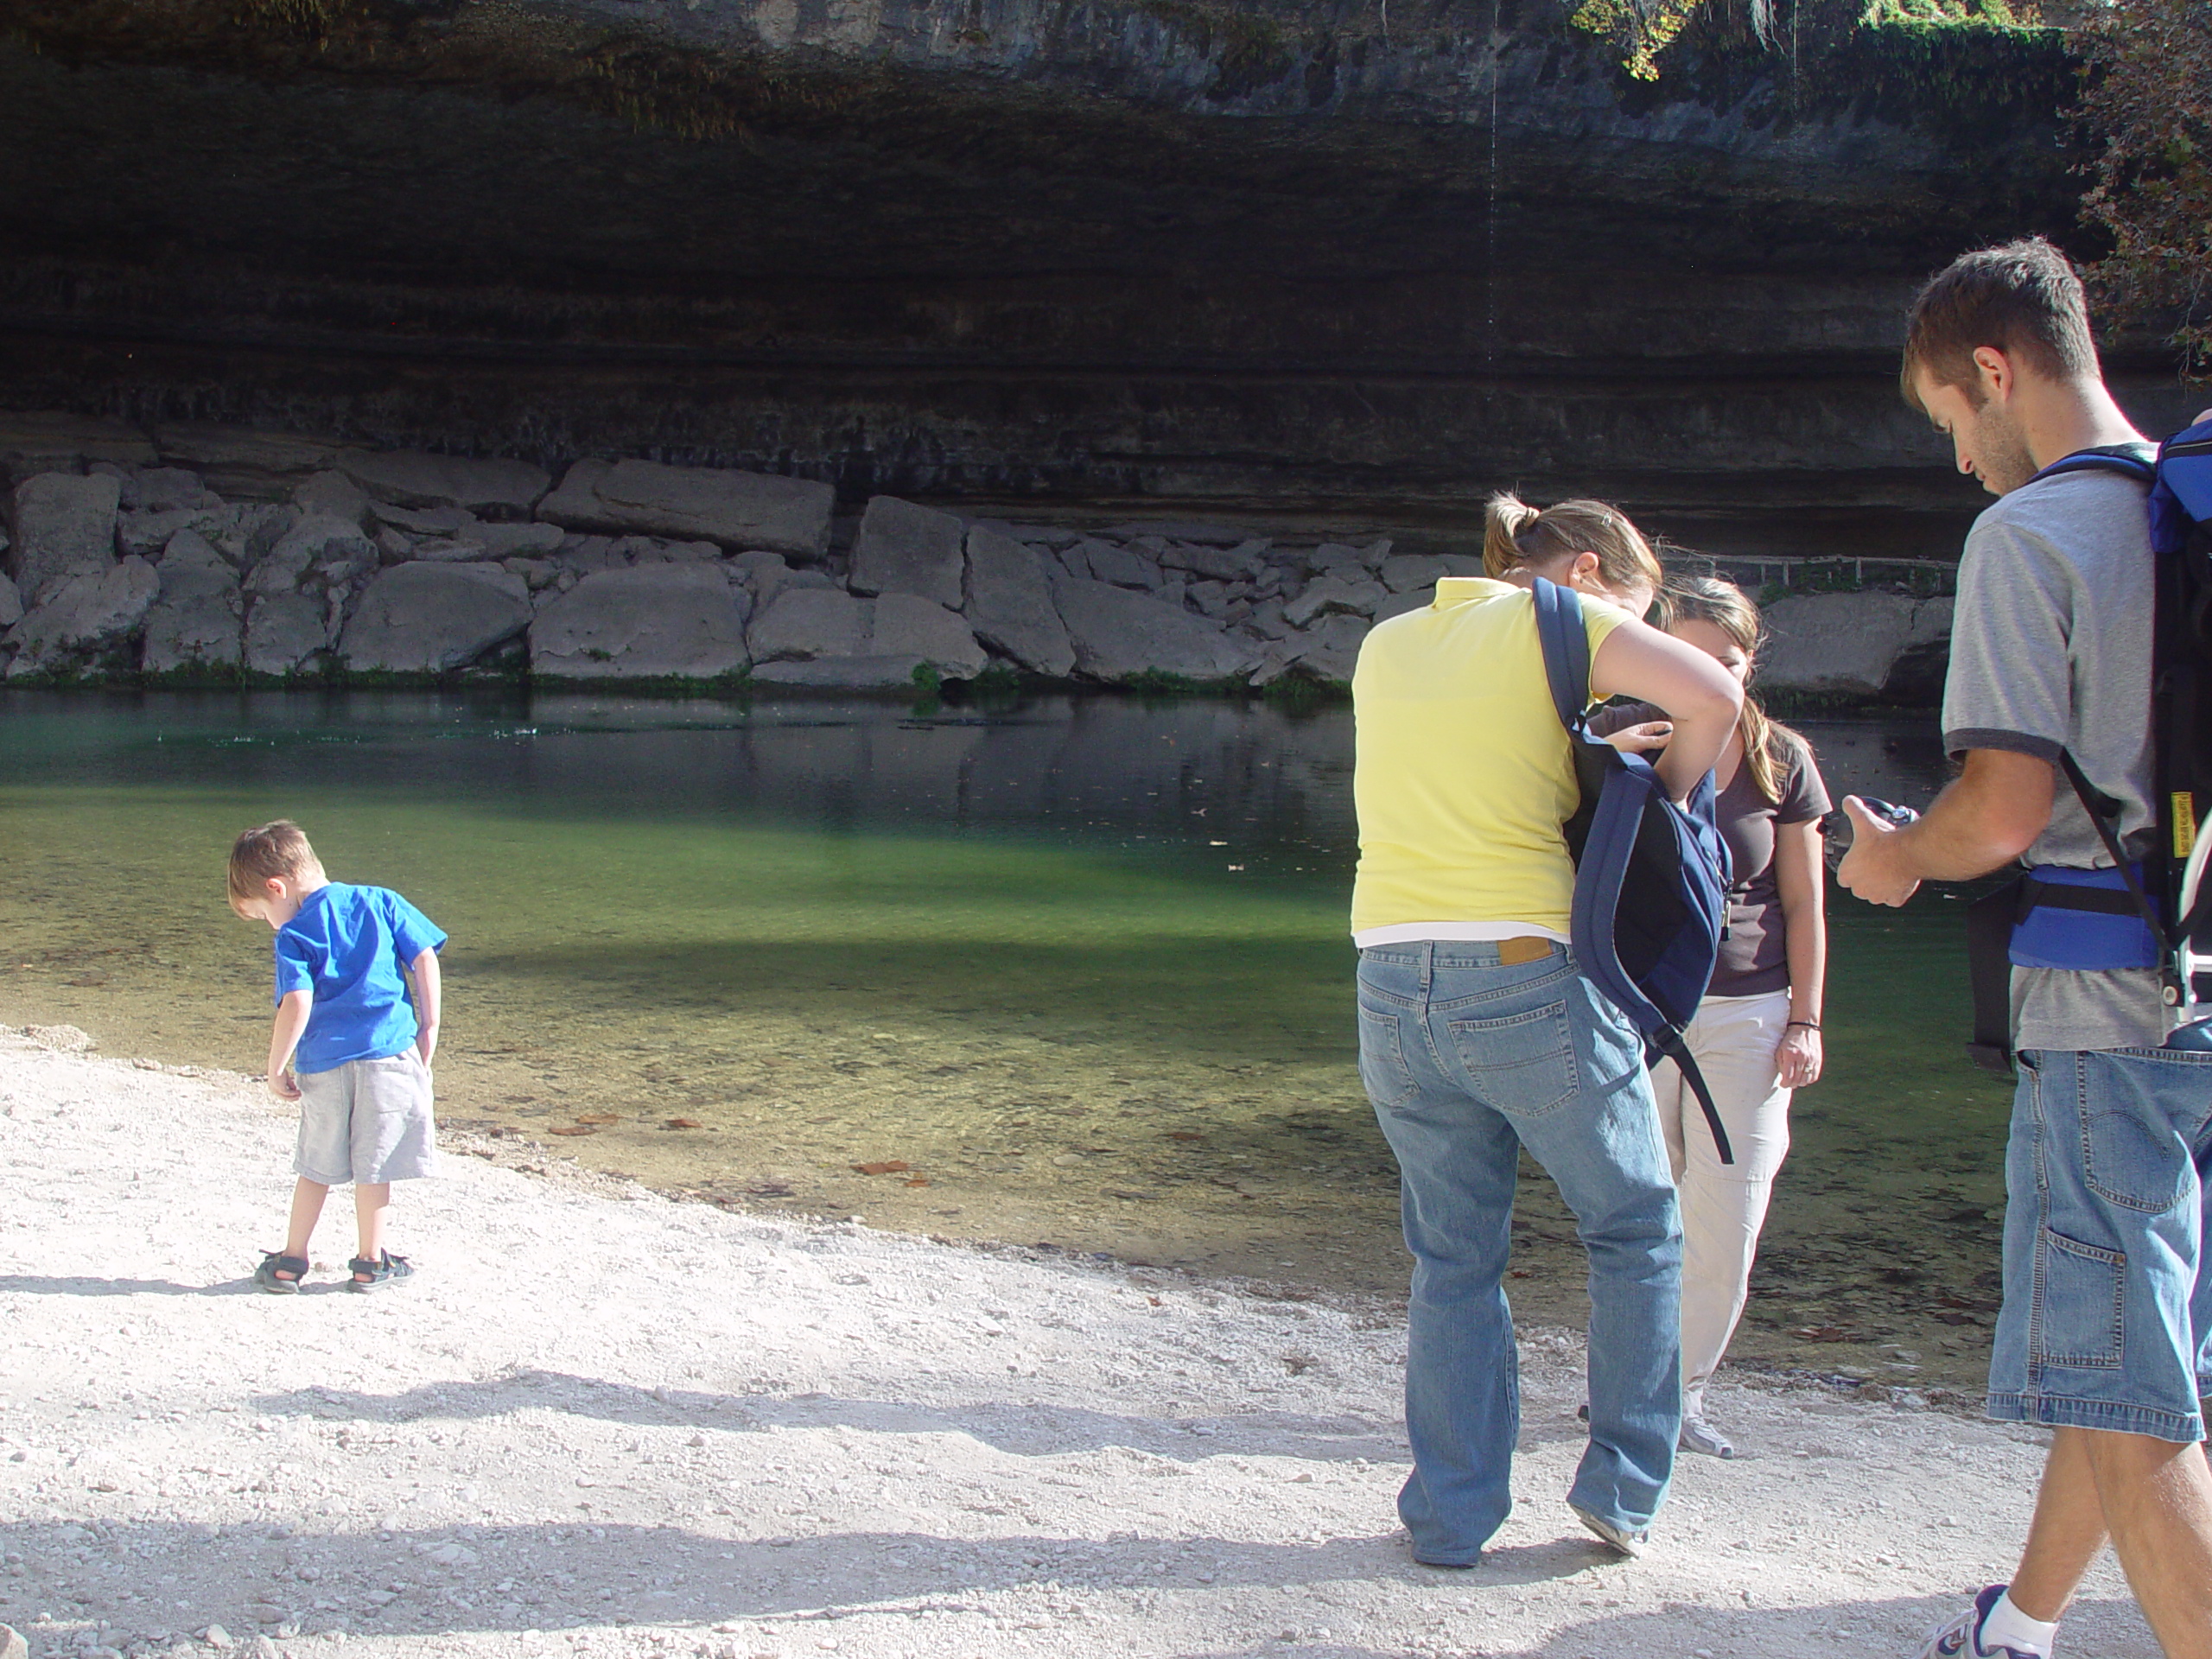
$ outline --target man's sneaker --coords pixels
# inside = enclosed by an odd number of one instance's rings
[[[1684,1418],[1678,1444],[1682,1450],[1725,1459],[1732,1459],[1735,1454],[1732,1444],[1726,1436],[1713,1427],[1700,1414]]]
[[[1631,1558],[1642,1558],[1649,1549],[1649,1530],[1630,1531],[1578,1505],[1570,1504],[1572,1510],[1586,1527],[1602,1541],[1623,1555]]]
[[[1985,1648],[1979,1640],[1979,1633],[1990,1611],[2005,1593],[2008,1586],[2001,1584],[1988,1586],[1978,1594],[1972,1605],[1931,1634],[1916,1659],[2046,1659],[2044,1655],[2003,1644]]]

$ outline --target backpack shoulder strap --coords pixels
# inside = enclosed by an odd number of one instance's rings
[[[2069,473],[2086,471],[2103,471],[2123,474],[2147,485],[2155,480],[2157,470],[2155,463],[2135,452],[2132,448],[2114,446],[2082,450],[2061,458],[2037,472],[2028,482],[2033,482]]]
[[[1588,703],[1590,654],[1579,593],[1538,577],[1532,585],[1536,625],[1552,696],[1562,724],[1571,732],[1580,728]]]

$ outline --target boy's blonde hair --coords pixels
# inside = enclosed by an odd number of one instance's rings
[[[1493,493],[1485,505],[1484,566],[1487,575],[1498,579],[1525,564],[1548,565],[1585,551],[1595,554],[1605,584],[1616,593],[1637,585],[1655,591],[1663,581],[1662,569],[1647,541],[1624,513],[1608,504],[1589,499],[1570,499],[1540,511],[1510,493]]]
[[[277,820],[245,831],[234,841],[228,863],[228,892],[232,903],[264,897],[264,882],[276,878],[292,880],[323,874],[320,861],[301,827],[291,820]]]

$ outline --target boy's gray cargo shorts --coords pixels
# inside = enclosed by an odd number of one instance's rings
[[[436,1172],[431,1075],[414,1046],[388,1058],[350,1061],[327,1071],[299,1074],[301,1122],[294,1168],[300,1176],[321,1185],[375,1184],[434,1176]]]

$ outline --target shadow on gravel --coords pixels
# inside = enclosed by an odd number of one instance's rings
[[[207,1285],[188,1285],[156,1280],[105,1279],[86,1276],[54,1276],[0,1274],[0,1294],[16,1293],[34,1294],[92,1296],[168,1295],[173,1296],[218,1296],[254,1293],[257,1287],[250,1277]]]
[[[320,1386],[254,1398],[254,1407],[274,1414],[382,1422],[482,1419],[535,1408],[643,1427],[712,1427],[731,1432],[832,1427],[890,1433],[961,1433],[1017,1455],[1054,1455],[1123,1446],[1191,1461],[1229,1452],[1329,1461],[1402,1457],[1405,1445],[1394,1425],[1349,1417],[1321,1418],[1277,1412],[1251,1412],[1202,1419],[1170,1419],[1109,1414],[1033,1401],[942,1404],[843,1398],[827,1395],[741,1395],[626,1384],[535,1370],[480,1381],[434,1383],[387,1396]]]
[[[122,1649],[179,1638],[215,1623],[238,1635],[261,1629],[309,1637],[340,1630],[358,1637],[468,1636],[631,1626],[700,1630],[738,1619],[775,1628],[793,1639],[891,1618],[921,1638],[938,1619],[996,1613],[978,1598],[1033,1589],[1104,1596],[1130,1589],[1192,1594],[1318,1585],[1360,1586],[1393,1597],[1390,1607],[1350,1616],[1389,1625],[1457,1615],[1469,1639],[1530,1584],[1623,1568],[1619,1559],[1586,1541],[1558,1541],[1500,1552],[1482,1567],[1446,1574],[1410,1566],[1395,1533],[1297,1544],[1262,1544],[1206,1537],[1065,1537],[1032,1532],[969,1540],[912,1530],[845,1530],[804,1537],[737,1538],[675,1525],[477,1524],[409,1531],[300,1532],[282,1525],[0,1522],[0,1548],[24,1558],[35,1580],[14,1580],[1,1602],[44,1651],[66,1630],[97,1630],[104,1644]],[[1574,1623],[1535,1647],[1481,1647],[1496,1659],[1742,1658],[1789,1652],[1905,1653],[1959,1605],[1960,1595],[1846,1600],[1808,1607],[1759,1608],[1680,1602]],[[2130,1602],[2085,1599],[2069,1614],[2069,1643],[2105,1659],[2157,1659],[2157,1650]],[[1181,1652],[1186,1659],[1221,1659],[1279,1651],[1287,1638],[1306,1659],[1402,1659],[1402,1643],[1376,1647],[1294,1629]],[[112,1564],[125,1561],[136,1585],[173,1573],[158,1606],[117,1597]],[[68,1605],[70,1614],[40,1624],[26,1617],[31,1607]],[[1296,1620],[1320,1611],[1304,1602],[1266,1617]]]

